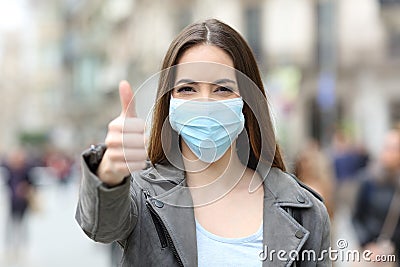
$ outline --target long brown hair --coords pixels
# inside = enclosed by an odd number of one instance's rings
[[[242,132],[239,136],[237,142],[238,154],[242,161],[250,168],[255,169],[259,161],[265,162],[284,171],[286,168],[278,145],[275,140],[273,128],[266,96],[256,61],[250,48],[241,35],[229,26],[216,19],[210,19],[202,22],[195,23],[188,26],[173,40],[165,56],[162,67],[162,70],[167,70],[178,64],[180,58],[185,51],[194,46],[202,44],[213,45],[220,48],[230,55],[233,60],[235,69],[242,73],[252,83],[246,82],[242,79],[238,81],[240,94],[244,100],[243,112],[245,119],[245,128],[247,135]],[[170,93],[165,93],[173,87],[173,83],[171,77],[172,73],[168,71],[163,71],[161,74],[157,94],[157,100],[154,107],[153,116],[153,124],[149,141],[148,154],[150,159],[153,164],[159,163],[167,159],[166,155],[169,151],[171,147],[170,143],[175,133],[171,128],[169,123],[163,123],[168,119],[169,109]],[[247,152],[248,157],[243,159],[242,155],[247,154],[241,150],[241,144],[250,144],[250,151]],[[260,96],[262,97],[264,101],[260,101]]]

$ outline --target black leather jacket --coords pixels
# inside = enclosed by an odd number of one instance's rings
[[[397,185],[396,182],[400,177],[386,177],[382,171],[366,170],[359,175],[362,179],[357,197],[353,214],[353,224],[361,246],[364,246],[371,242],[375,242],[382,230],[384,221],[385,221],[394,192]],[[400,223],[398,223],[392,238],[392,240],[396,246],[396,254],[399,255],[400,243]]]

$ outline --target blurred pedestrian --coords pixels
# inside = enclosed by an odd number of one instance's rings
[[[332,146],[333,148],[333,165],[336,185],[335,200],[337,210],[343,210],[346,212],[350,212],[354,205],[355,200],[355,196],[359,186],[358,173],[366,167],[369,160],[369,156],[362,145],[357,145],[353,142],[351,137],[342,129],[337,129],[335,133]]]
[[[64,185],[68,183],[71,177],[73,164],[73,160],[65,153],[61,151],[56,150],[52,150],[47,153],[44,158],[45,165],[50,168],[50,169],[59,183]]]
[[[26,213],[29,207],[29,203],[34,191],[32,178],[30,174],[31,167],[28,163],[26,150],[20,148],[9,153],[2,165],[5,171],[6,184],[8,188],[9,195],[9,215],[7,223],[6,235],[6,246],[13,255],[17,257],[22,253],[23,245],[26,241],[26,226],[24,221]]]
[[[370,167],[363,173],[363,178],[357,198],[356,205],[354,211],[353,222],[358,239],[362,248],[371,250],[376,254],[386,254],[395,253],[398,260],[400,256],[400,227],[399,223],[400,211],[400,126],[388,132],[385,137],[378,164]]]
[[[321,150],[319,144],[314,139],[307,144],[299,154],[296,161],[295,168],[295,173],[298,178],[304,183],[309,186],[314,190],[321,195],[324,200],[325,206],[326,206],[331,219],[333,218],[334,210],[334,201],[333,197],[335,186],[335,182],[332,168],[331,164],[329,160]]]
[[[333,155],[335,176],[339,183],[344,182],[355,178],[358,171],[366,166],[369,158],[368,155],[362,147],[355,145],[349,135],[343,130],[337,129],[334,135],[333,142]]]

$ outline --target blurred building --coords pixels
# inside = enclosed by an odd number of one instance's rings
[[[223,20],[241,32],[252,46],[258,60],[276,118],[278,135],[288,154],[294,154],[310,135],[320,140],[328,138],[336,122],[344,122],[352,128],[356,140],[364,142],[373,153],[377,151],[384,133],[393,121],[400,119],[400,22],[400,1],[394,0],[229,0],[214,1],[208,0],[173,0],[167,1],[121,0],[59,1],[41,0],[29,1],[18,0],[28,18],[20,22],[22,26],[0,31],[0,65],[2,77],[0,81],[0,98],[2,109],[9,112],[0,112],[0,125],[5,131],[0,131],[0,148],[6,146],[22,132],[41,132],[57,145],[77,152],[92,143],[97,143],[104,138],[108,121],[119,113],[119,103],[117,91],[118,82],[122,79],[128,79],[136,89],[160,68],[162,58],[174,36],[190,22],[213,17]],[[156,87],[138,91],[138,114],[145,118],[154,100]]]
[[[63,35],[63,21],[59,19],[60,8],[57,2],[47,1],[43,4],[38,1],[31,1],[15,0],[17,1],[2,2],[0,9],[0,64],[0,104],[1,108],[0,119],[0,152],[18,144],[19,140],[36,143],[43,142],[55,127],[63,123],[66,119],[58,113],[62,108],[62,84],[63,72],[61,39]]]

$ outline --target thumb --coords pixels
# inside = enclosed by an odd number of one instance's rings
[[[134,95],[132,90],[128,82],[124,80],[120,82],[119,87],[119,91],[121,106],[121,116],[131,117],[135,117],[137,116],[135,106]]]

